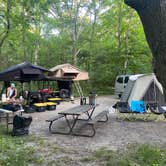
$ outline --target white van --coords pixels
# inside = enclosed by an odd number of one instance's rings
[[[116,77],[115,84],[115,95],[119,97],[120,98],[122,94],[123,93],[126,86],[128,82],[129,78],[131,75],[126,75],[128,74],[124,75],[119,75]]]

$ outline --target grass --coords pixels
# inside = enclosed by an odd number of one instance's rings
[[[149,121],[162,122],[166,122],[166,118],[162,115],[158,115],[151,113],[144,114],[140,114],[124,113],[117,113],[117,120],[121,120],[134,121]]]
[[[89,162],[96,162],[100,164],[98,165],[109,166],[165,166],[166,164],[166,149],[152,146],[150,145],[144,144],[146,145],[131,145],[124,151],[114,151],[110,150],[107,148],[101,148],[96,151],[92,156],[89,156],[89,161],[87,157],[85,159],[81,159],[81,161],[86,163]]]
[[[35,136],[31,135],[12,137],[10,133],[6,134],[6,128],[2,125],[0,125],[0,166],[25,166],[32,165],[39,166],[37,165],[43,166],[47,165],[50,166],[54,165],[59,166],[72,165],[72,163],[76,161],[74,161],[69,157],[68,156],[69,152],[71,154],[75,154],[76,152],[66,148],[60,147],[55,144],[52,144],[40,137]]]
[[[33,143],[36,137],[31,136],[13,137],[10,135],[5,133],[5,129],[6,130],[1,124],[0,126],[0,166],[28,166],[26,165],[31,164],[40,165],[42,162],[42,158],[36,155],[36,150],[34,145]],[[39,138],[39,142],[41,141]],[[33,140],[33,142],[31,141]]]
[[[13,137],[5,133],[5,128],[2,126],[0,126],[0,166],[27,166],[32,165],[39,166],[37,165],[43,166],[47,165],[48,166],[69,166],[74,165],[72,166],[80,165],[115,166],[166,166],[166,147],[161,148],[161,147],[154,146],[145,144],[141,145],[137,144],[131,145],[124,150],[116,151],[111,150],[105,147],[99,149],[90,153],[79,156],[79,149],[75,149],[75,150],[58,146],[56,143],[52,144],[46,140],[42,138],[31,135],[18,137]]]

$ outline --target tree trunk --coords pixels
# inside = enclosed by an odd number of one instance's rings
[[[165,99],[166,97],[166,66],[165,68],[166,62],[166,0],[125,0],[125,3],[136,10],[139,15],[143,25],[146,38],[153,55],[153,69],[158,79],[161,83],[163,87],[164,91]]]
[[[11,4],[10,0],[7,0],[6,5],[6,23],[5,27],[6,29],[2,38],[1,40],[0,38],[0,53],[1,55],[1,50],[5,40],[8,36],[10,29],[10,12]]]

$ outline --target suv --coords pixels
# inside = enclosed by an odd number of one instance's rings
[[[115,95],[119,97],[120,98],[122,94],[123,93],[126,86],[129,80],[129,77],[132,75],[119,75],[116,77],[115,86]]]

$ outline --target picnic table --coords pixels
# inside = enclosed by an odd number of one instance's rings
[[[0,123],[2,118],[6,119],[6,129],[8,133],[8,128],[9,124],[11,124],[9,121],[9,115],[12,114],[10,115],[14,116],[14,113],[13,111],[1,108],[0,109]],[[15,112],[16,113],[20,113],[22,116],[22,112],[25,112],[23,111],[25,110],[21,109]],[[5,116],[2,116],[3,115]]]
[[[107,113],[108,112],[104,111],[96,116],[93,120],[92,117],[92,116],[96,107],[99,105],[98,104],[94,105],[80,105],[66,110],[58,113],[58,115],[48,120],[45,121],[50,122],[49,129],[49,130],[51,133],[64,134],[70,135],[85,136],[94,136],[95,132],[94,123],[101,119],[104,116],[106,116],[106,120],[102,121],[103,122],[107,121],[108,120]],[[79,120],[81,120],[86,121],[88,125],[91,125],[93,130],[92,134],[88,135],[74,133],[74,129],[76,125]],[[52,130],[52,126],[53,122],[61,118],[64,118],[66,122],[68,128],[69,128],[68,132],[54,131]],[[86,118],[83,118],[80,116],[85,115],[86,115]],[[68,118],[72,117],[72,121]]]

